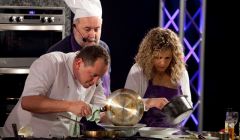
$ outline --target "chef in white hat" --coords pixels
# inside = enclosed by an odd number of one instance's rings
[[[73,21],[73,23],[74,27],[73,32],[75,32],[75,38],[78,43],[79,44],[83,46],[90,46],[96,44],[94,43],[99,43],[100,38],[101,34],[102,18],[102,9],[101,4],[99,0],[65,0],[65,1],[75,15]]]
[[[95,45],[98,44],[109,52],[109,48],[107,44],[101,40],[100,39],[101,35],[102,23],[102,8],[100,0],[64,0],[65,2],[74,14],[73,25],[73,30],[72,34],[66,37],[66,38],[52,46],[47,52],[57,51],[61,51],[66,53],[80,50],[82,47]],[[106,73],[103,78],[102,80],[104,89],[107,96],[110,94],[110,78],[109,73]]]

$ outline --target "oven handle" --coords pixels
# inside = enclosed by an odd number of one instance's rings
[[[13,30],[26,31],[30,30],[29,31],[33,30],[46,31],[46,30],[53,31],[63,31],[64,27],[63,25],[37,25],[21,24],[0,24],[1,25],[0,27],[0,31],[5,30]]]
[[[29,68],[0,68],[0,75],[3,74],[28,74],[29,72]]]

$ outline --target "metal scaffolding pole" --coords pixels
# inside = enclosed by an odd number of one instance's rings
[[[202,37],[201,46],[202,46],[200,50],[201,51],[200,54],[201,55],[200,60],[200,74],[201,78],[199,79],[201,79],[200,84],[201,82],[201,90],[202,88],[201,92],[200,101],[201,101],[199,114],[199,125],[198,130],[201,131],[203,130],[203,118],[204,110],[203,106],[204,100],[204,91],[203,93],[204,85],[204,64],[205,58],[204,60],[205,52],[205,27],[206,11],[206,0],[202,0],[201,15],[202,25],[201,23],[200,29],[202,33]]]
[[[183,43],[184,35],[184,29],[185,15],[186,1],[187,0],[180,0],[180,13],[179,17],[180,15],[179,20],[179,36],[182,43]]]
[[[192,115],[183,122],[184,126],[190,119],[195,126],[198,131],[202,131],[203,126],[203,85],[204,81],[203,77],[204,73],[204,59],[205,37],[205,26],[206,4],[206,0],[191,1],[183,0],[159,0],[159,26],[165,28],[169,28],[173,30],[178,33],[179,37],[183,44],[185,49],[185,60],[188,65],[188,68],[192,71],[188,71],[192,74],[190,76],[189,74],[192,97],[193,96],[197,98],[193,105],[194,111]]]

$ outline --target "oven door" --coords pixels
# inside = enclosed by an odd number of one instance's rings
[[[48,25],[26,24],[0,24],[0,73],[10,73],[21,72],[26,73],[29,71],[19,71],[19,68],[29,68],[33,61],[37,58],[43,54],[45,54],[49,47],[54,44],[63,39],[64,35],[64,30],[65,30],[63,25]]]
[[[11,111],[18,101],[20,97],[23,90],[25,81],[28,75],[29,74],[0,74],[0,82],[1,88],[0,103],[1,101],[0,108],[0,126],[3,126],[6,119]]]

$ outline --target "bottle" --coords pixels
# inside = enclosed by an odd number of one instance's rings
[[[235,136],[234,125],[234,121],[230,121],[232,122],[229,122],[228,131],[229,129],[229,136],[230,140],[235,140]]]
[[[234,140],[235,139],[234,126],[234,122],[230,120],[226,120],[225,123],[225,133],[228,133],[229,135],[229,140]]]
[[[234,128],[235,124],[233,119],[231,115],[231,111],[229,108],[226,113],[225,126],[225,133],[228,133],[229,135],[229,140],[234,140],[235,138],[235,132]]]
[[[226,115],[225,118],[226,116],[225,121],[225,130],[224,128],[225,132],[225,133],[229,133],[229,131],[228,127],[230,122],[230,118],[229,113],[230,109],[229,107],[226,111]]]

